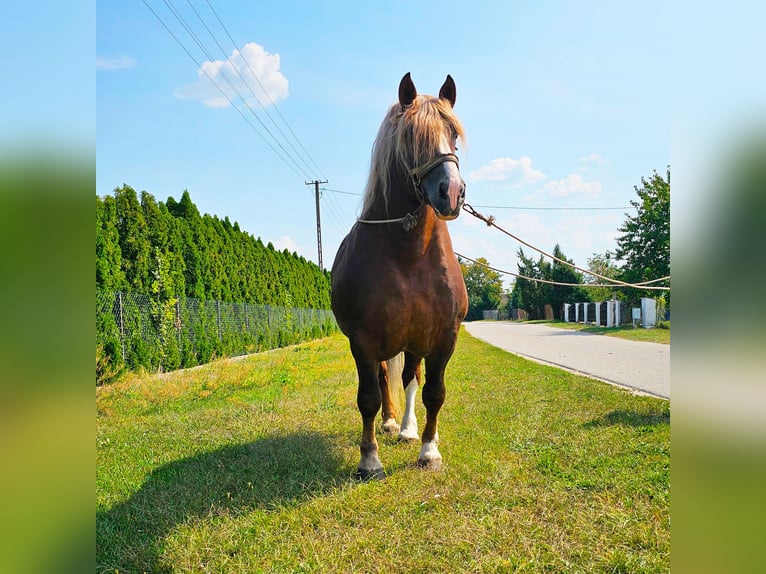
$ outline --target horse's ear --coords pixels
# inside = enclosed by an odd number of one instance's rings
[[[404,107],[410,106],[417,96],[417,92],[414,83],[413,84],[409,71],[403,77],[400,83],[398,94],[400,104]]]
[[[453,78],[448,74],[444,83],[440,89],[439,98],[445,99],[450,103],[451,107],[454,107],[456,100],[456,87]]]

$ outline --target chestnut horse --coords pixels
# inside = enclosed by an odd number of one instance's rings
[[[455,348],[459,327],[466,314],[469,300],[445,221],[457,218],[464,202],[465,184],[460,175],[455,143],[465,135],[453,109],[456,97],[455,83],[448,74],[437,98],[418,94],[408,72],[399,83],[399,100],[387,112],[375,142],[361,215],[341,244],[332,267],[332,308],[340,328],[349,339],[358,374],[357,402],[363,425],[357,478],[385,478],[375,434],[375,417],[383,405],[383,432],[398,433],[401,440],[416,440],[418,431],[413,403],[421,377],[421,362],[425,357],[425,382],[421,393],[427,416],[417,465],[437,471],[443,461],[438,449],[437,417],[445,398],[444,370]],[[402,379],[406,392],[405,412],[400,430],[389,387],[387,361],[404,352]]]

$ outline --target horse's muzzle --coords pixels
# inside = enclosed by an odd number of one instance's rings
[[[464,203],[466,186],[462,178],[451,178],[443,180],[439,183],[437,200],[431,204],[440,219],[449,221],[457,218]]]

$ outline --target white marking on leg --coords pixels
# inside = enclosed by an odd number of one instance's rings
[[[398,436],[399,440],[411,441],[418,440],[419,436],[415,410],[415,403],[418,387],[417,380],[414,376],[405,389],[406,399],[405,411],[402,420],[401,429]]]
[[[418,462],[421,467],[431,470],[438,470],[441,468],[442,458],[437,446],[438,442],[438,436],[436,436],[433,441],[423,443],[418,458]]]
[[[358,467],[359,470],[364,470],[369,472],[378,470],[383,468],[382,464],[379,459],[376,451],[372,452],[366,453],[361,457]]]

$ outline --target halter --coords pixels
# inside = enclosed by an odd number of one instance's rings
[[[418,211],[423,205],[428,203],[425,198],[422,187],[423,179],[434,169],[439,165],[446,162],[453,162],[459,167],[459,159],[454,153],[444,153],[437,155],[428,162],[420,166],[414,168],[408,169],[408,173],[413,183],[416,196],[419,202],[418,206],[414,211],[399,218],[383,220],[369,220],[357,218],[357,222],[369,224],[378,224],[401,223],[405,231],[409,231],[415,228],[417,224],[417,217],[413,214]]]

